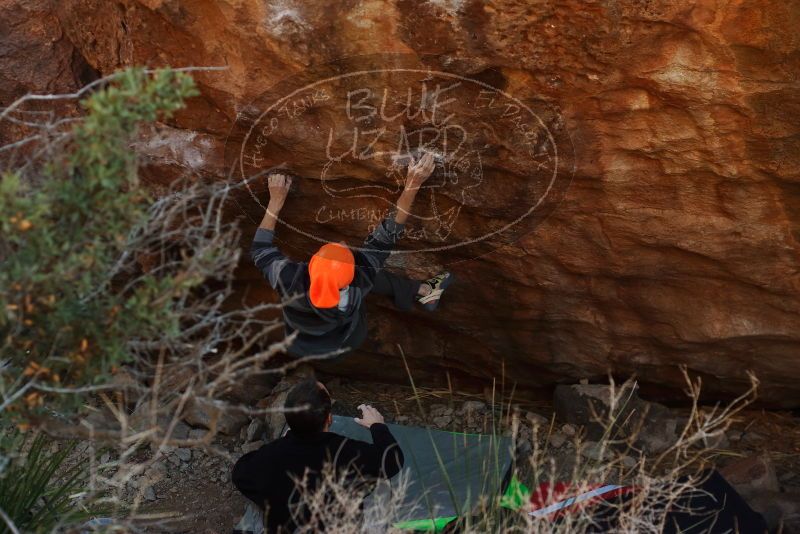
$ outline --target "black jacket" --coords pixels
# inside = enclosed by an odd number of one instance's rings
[[[296,505],[299,496],[295,481],[308,474],[306,488],[312,491],[316,488],[323,465],[332,465],[338,478],[344,474],[349,482],[373,484],[379,478],[391,478],[399,472],[404,462],[403,453],[386,425],[376,423],[370,427],[373,444],[350,439],[330,432],[321,432],[311,437],[302,438],[290,432],[285,436],[241,457],[233,467],[232,482],[245,496],[267,512],[265,527],[268,533],[291,532],[307,517]],[[298,522],[292,515],[300,517]]]
[[[403,226],[393,221],[395,216],[391,215],[381,222],[366,240],[361,250],[354,250],[355,268],[354,279],[350,285],[348,306],[342,311],[338,307],[322,309],[313,306],[308,295],[310,280],[307,263],[293,261],[285,257],[273,243],[274,231],[261,228],[257,230],[251,249],[251,256],[257,268],[285,301],[283,311],[287,335],[298,330],[298,335],[289,350],[293,354],[300,356],[325,354],[341,349],[355,349],[363,343],[367,333],[364,299],[373,287],[375,275],[383,266],[403,231]]]

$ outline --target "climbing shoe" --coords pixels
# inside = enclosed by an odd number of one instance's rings
[[[431,289],[430,294],[417,296],[417,300],[427,311],[433,311],[438,307],[440,300],[442,294],[453,281],[455,276],[447,271],[423,282],[423,284],[427,284]]]

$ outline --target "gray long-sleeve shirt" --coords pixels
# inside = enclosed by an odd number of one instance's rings
[[[309,298],[310,279],[307,262],[296,262],[286,258],[274,244],[274,231],[261,228],[257,230],[251,249],[251,257],[269,283],[285,301],[283,311],[287,336],[297,330],[298,334],[289,351],[298,356],[327,354],[340,349],[349,350],[355,349],[363,343],[367,332],[364,299],[373,286],[375,276],[382,267],[401,235],[404,226],[396,223],[391,214],[366,239],[362,250],[354,251],[355,267],[354,278],[350,285],[347,305],[342,308],[315,308]]]

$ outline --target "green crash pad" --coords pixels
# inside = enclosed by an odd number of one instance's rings
[[[417,427],[389,424],[388,427],[399,444],[405,457],[404,469],[387,483],[380,484],[365,502],[365,516],[385,519],[390,495],[401,487],[405,487],[399,506],[395,505],[395,527],[411,530],[439,530],[454,518],[473,509],[482,496],[498,497],[505,491],[504,504],[508,505],[519,498],[516,494],[521,485],[510,480],[509,473],[512,462],[512,443],[510,438],[497,435],[456,433]],[[371,442],[371,433],[347,417],[335,416],[330,431],[355,439]],[[508,495],[510,489],[515,495]]]

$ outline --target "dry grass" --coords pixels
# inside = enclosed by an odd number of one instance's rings
[[[612,381],[611,410],[604,416],[598,415],[595,420],[607,429],[602,439],[594,445],[592,455],[584,454],[587,444],[579,433],[575,438],[574,456],[567,471],[557,463],[556,456],[546,444],[553,425],[531,428],[534,446],[517,466],[517,477],[534,489],[544,483],[570,482],[572,486],[564,497],[552,495],[553,502],[591,490],[599,484],[613,484],[637,488],[623,506],[611,505],[605,511],[614,515],[614,532],[633,533],[662,533],[668,512],[680,509],[687,496],[698,493],[697,488],[719,452],[708,445],[708,439],[720,436],[755,398],[758,382],[751,377],[751,389],[728,405],[701,408],[698,402],[701,383],[685,374],[689,401],[692,407],[677,440],[661,453],[650,457],[640,454],[633,445],[637,440],[636,432],[623,436],[615,435],[631,388],[629,383],[615,387]],[[348,485],[327,473],[313,490],[305,484],[298,484],[298,492],[302,495],[298,509],[312,510],[313,521],[302,532],[316,532],[323,523],[327,531],[344,532],[398,532],[392,525],[402,518],[404,495],[408,480],[404,480],[393,488],[390,500],[382,504],[377,518],[373,509],[368,509],[366,518],[358,511],[364,495],[352,491]],[[525,508],[513,512],[501,507],[500,496],[486,496],[460,522],[461,533],[501,532],[549,533],[553,532],[574,533],[591,532],[599,528],[597,509],[588,507],[566,515],[557,522],[527,514]],[[495,406],[498,419],[491,426],[517,440],[524,423],[510,406]],[[414,389],[414,394],[403,400],[448,399],[441,391],[425,391]]]

